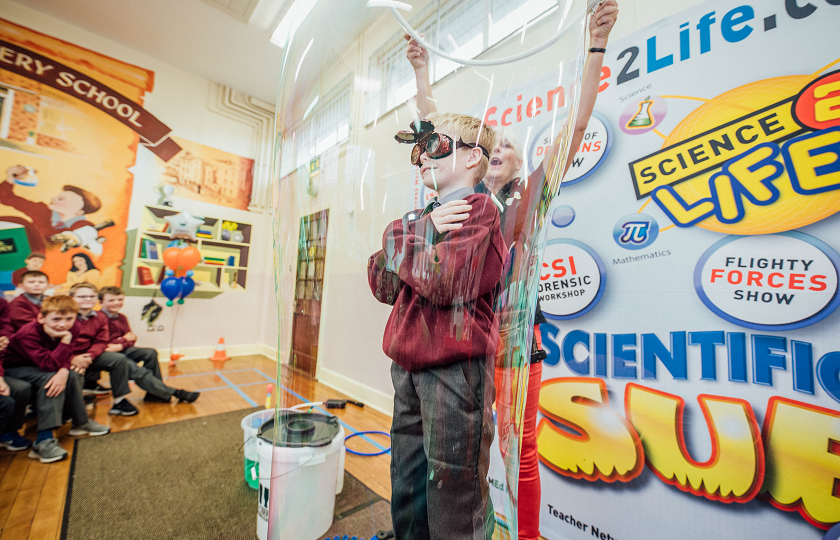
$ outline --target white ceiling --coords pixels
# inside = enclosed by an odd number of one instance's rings
[[[291,5],[292,0],[132,0],[115,2],[110,0],[14,0],[19,3],[132,48],[191,73],[226,85],[271,103],[275,102],[284,50],[269,43],[270,36]],[[314,45],[307,62],[319,66],[347,47],[379,11],[364,8],[365,0],[320,0],[306,22],[328,15],[332,21],[341,21],[341,25],[331,25],[328,41]]]

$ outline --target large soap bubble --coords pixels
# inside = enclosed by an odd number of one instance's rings
[[[517,485],[540,261],[548,210],[559,189],[577,113],[587,25],[586,0],[436,0],[405,3],[380,0],[298,0],[291,9],[295,16],[279,40],[285,51],[277,104],[274,210],[279,334],[278,410],[273,425],[263,427],[263,448],[272,471],[261,470],[261,503],[268,500],[267,537],[272,539],[371,538],[378,531],[396,530],[396,538],[462,538],[517,537]],[[367,403],[364,414],[352,404],[338,410],[304,403],[335,395],[335,388]],[[360,431],[390,429],[394,439],[363,433],[347,441],[347,449],[378,456],[344,455],[343,438]]]

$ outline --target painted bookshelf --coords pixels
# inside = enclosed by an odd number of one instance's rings
[[[193,243],[201,252],[204,260],[193,269],[196,288],[189,298],[211,298],[225,292],[241,292],[246,290],[252,228],[251,224],[204,216],[205,223],[199,227],[197,241]],[[168,231],[168,223],[165,218],[181,212],[170,207],[145,206],[140,228],[127,231],[129,251],[124,262],[122,287],[128,296],[152,296],[159,288],[159,283],[163,279],[165,267],[161,255],[171,240]]]

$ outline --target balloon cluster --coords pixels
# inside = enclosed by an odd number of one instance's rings
[[[163,261],[167,268],[165,272],[165,279],[160,283],[161,291],[168,299],[167,306],[171,307],[177,297],[179,304],[184,304],[184,299],[195,290],[195,283],[192,277],[195,273],[191,270],[202,261],[202,255],[198,249],[181,241],[173,241],[163,252]]]

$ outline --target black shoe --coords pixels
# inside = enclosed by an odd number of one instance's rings
[[[83,395],[85,396],[94,395],[92,396],[104,395],[110,393],[112,389],[104,387],[99,384],[94,385],[86,385],[83,389]]]
[[[183,401],[188,403],[192,403],[197,400],[200,394],[199,392],[192,392],[180,389],[176,389],[173,395],[180,401]]]
[[[144,402],[159,403],[170,403],[172,398],[163,398],[147,393],[144,398]]]
[[[137,408],[133,405],[126,399],[124,399],[119,402],[113,405],[108,414],[113,415],[130,416],[137,415],[139,412]]]

